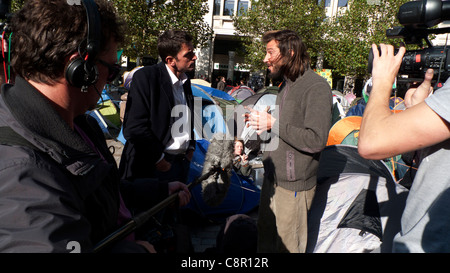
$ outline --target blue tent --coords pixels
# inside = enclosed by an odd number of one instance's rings
[[[192,83],[191,85],[193,94],[195,96],[204,98],[210,100],[214,97],[215,97],[230,101],[235,101],[235,99],[230,95],[223,91],[210,87]]]

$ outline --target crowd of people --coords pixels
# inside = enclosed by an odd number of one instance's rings
[[[158,52],[162,62],[141,69],[134,74],[123,119],[123,131],[126,141],[119,168],[109,150],[100,127],[86,112],[95,108],[102,88],[119,74],[117,50],[124,42],[124,22],[117,14],[111,2],[106,0],[83,0],[81,5],[69,5],[63,0],[29,0],[12,18],[12,66],[15,76],[14,82],[2,84],[0,105],[0,252],[67,252],[74,248],[81,252],[95,252],[97,243],[128,222],[135,215],[176,194],[177,202],[156,215],[156,220],[164,224],[184,224],[179,209],[191,201],[191,193],[185,182],[196,146],[193,137],[193,97],[190,80],[186,73],[194,71],[196,59],[192,36],[185,31],[167,30],[158,38]],[[290,30],[273,30],[263,34],[262,41],[266,46],[265,62],[271,79],[282,81],[277,95],[275,112],[258,111],[249,107],[243,119],[260,134],[269,133],[277,142],[277,147],[263,153],[264,177],[257,220],[243,215],[233,215],[225,221],[217,237],[217,245],[209,253],[305,253],[308,241],[308,213],[315,195],[320,155],[326,145],[332,117],[332,91],[326,80],[313,71],[307,47],[298,34]],[[373,46],[372,90],[362,120],[358,146],[359,155],[368,159],[381,159],[412,151],[419,151],[419,165],[401,221],[401,231],[394,239],[393,252],[450,252],[450,189],[448,170],[450,112],[446,104],[450,86],[445,85],[436,92],[431,86],[433,70],[426,71],[423,83],[405,94],[406,110],[393,115],[389,108],[389,97],[405,51],[402,46],[397,54],[392,45]],[[126,238],[112,242],[104,251],[153,253],[159,250],[140,232],[130,232]],[[249,176],[251,169],[242,140],[235,139],[233,167],[240,175]],[[217,88],[224,90],[225,80],[221,79]],[[185,239],[176,234],[178,240]]]

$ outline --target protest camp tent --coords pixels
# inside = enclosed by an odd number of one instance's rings
[[[308,243],[307,252],[328,253],[391,252],[393,239],[400,230],[400,220],[405,204],[408,190],[396,182],[389,169],[382,160],[367,160],[358,155],[357,147],[349,145],[332,145],[327,147],[322,151],[317,176],[317,183],[315,196],[311,208],[308,229]]]
[[[191,79],[191,83],[200,85],[204,86],[211,87],[211,83],[210,83],[207,81],[202,79],[194,78],[195,79]]]
[[[211,139],[214,134],[219,132],[222,133],[227,133],[227,128],[225,116],[227,112],[227,107],[229,107],[231,112],[237,104],[234,98],[222,91],[217,89],[196,84],[191,84],[192,90],[195,99],[194,106],[194,133],[196,134],[195,139],[200,139],[202,138]]]
[[[228,94],[232,96],[236,101],[241,102],[247,98],[254,95],[255,93],[250,87],[243,85],[239,85],[228,91]]]
[[[346,144],[357,145],[357,141],[359,134],[360,127],[362,119],[362,116],[348,116],[336,122],[331,128],[328,136],[327,145]]]
[[[101,128],[106,138],[111,138],[119,132],[121,125],[119,110],[116,104],[116,101],[112,98],[110,88],[111,87],[107,86],[103,90],[101,96],[98,101],[96,109],[87,111],[86,114],[94,117]]]
[[[333,92],[333,98],[332,96],[333,102],[332,100],[333,105],[332,112],[332,122],[331,124],[333,125],[338,121],[345,117],[346,116],[345,111],[341,103],[343,98]]]
[[[192,91],[194,96],[199,97],[201,97],[211,101],[222,109],[223,115],[225,116],[227,111],[227,107],[234,108],[234,105],[237,105],[238,103],[234,98],[225,92],[222,91],[211,87],[192,83],[191,85]]]
[[[264,87],[260,89],[256,92],[256,94],[267,93],[278,94],[279,90],[279,87],[277,86],[268,86]]]
[[[344,118],[336,122],[331,128],[329,132],[327,143],[328,147],[330,145],[343,144],[357,146],[359,137],[359,133],[362,120],[362,116],[357,115],[353,116],[352,115]],[[390,157],[383,160],[390,170],[398,182],[402,183],[410,183],[409,181],[401,181],[409,171],[413,171],[415,167],[410,164],[406,164],[405,160],[404,160],[402,155],[395,155],[397,156]]]

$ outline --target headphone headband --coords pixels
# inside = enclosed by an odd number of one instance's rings
[[[100,16],[97,5],[93,0],[82,0],[83,6],[85,7],[87,20],[87,33],[86,56],[81,56],[68,64],[65,75],[68,82],[72,85],[82,89],[82,91],[87,91],[88,87],[96,83],[98,79],[98,70],[95,61],[100,49],[101,25]]]
[[[100,16],[98,10],[97,4],[92,0],[82,0],[83,4],[86,10],[88,30],[87,41],[87,46],[88,62],[95,60],[96,56],[100,49],[100,41],[98,40],[101,35],[101,27]]]

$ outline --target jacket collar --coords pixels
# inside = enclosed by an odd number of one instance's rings
[[[1,93],[3,98],[14,118],[20,124],[11,124],[10,127],[36,146],[37,148],[51,156],[57,162],[64,165],[72,174],[81,175],[87,173],[100,159],[88,146],[77,133],[75,133],[63,119],[59,115],[47,99],[38,91],[20,76],[16,76],[16,81],[14,85],[5,85]]]

